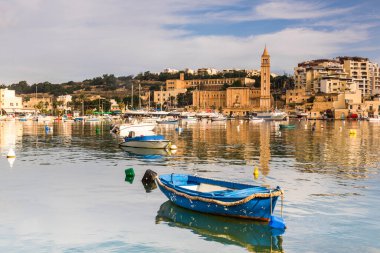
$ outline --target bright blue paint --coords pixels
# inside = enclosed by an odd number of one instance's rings
[[[163,184],[178,191],[189,195],[207,198],[227,202],[237,201],[245,198],[255,193],[269,193],[269,189],[263,187],[217,180],[204,178],[181,174],[168,174],[160,176],[160,179]],[[186,198],[169,191],[165,188],[159,185],[162,192],[174,203],[185,208],[201,212],[229,216],[233,216],[237,217],[241,216],[254,219],[265,219],[269,220],[276,204],[278,197],[272,197],[272,213],[270,209],[270,198],[257,198],[243,204],[234,206],[227,207],[207,202],[192,200]],[[202,183],[211,184],[232,189],[232,190],[209,192],[200,192],[182,188],[181,186],[190,185],[198,185]]]

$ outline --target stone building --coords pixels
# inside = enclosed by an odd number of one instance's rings
[[[261,84],[260,105],[260,110],[263,111],[267,111],[271,109],[271,104],[270,83],[270,57],[268,53],[266,46],[265,48],[261,58]]]

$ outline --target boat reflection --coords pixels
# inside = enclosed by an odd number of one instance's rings
[[[154,149],[142,148],[126,147],[120,146],[121,149],[129,154],[130,156],[134,157],[138,157],[146,159],[158,159],[163,157],[164,156],[169,155],[169,153],[164,149]]]
[[[156,217],[156,223],[166,223],[170,226],[189,229],[194,233],[200,235],[206,240],[215,241],[220,243],[237,245],[245,248],[251,252],[283,252],[282,243],[281,231],[275,230],[270,227],[265,223],[219,216],[205,214],[196,212],[179,207],[168,201],[161,205]]]

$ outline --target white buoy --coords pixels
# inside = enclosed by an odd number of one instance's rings
[[[237,129],[238,133],[240,130],[240,126],[238,124]]]
[[[170,146],[170,149],[173,150],[177,150],[177,146],[173,144],[173,145]]]
[[[7,158],[16,158],[16,155],[13,149],[11,147],[7,155]]]
[[[16,158],[14,157],[12,158],[7,158],[8,162],[9,162],[10,168],[12,168]]]
[[[305,123],[304,128],[307,129],[307,124],[306,125]]]

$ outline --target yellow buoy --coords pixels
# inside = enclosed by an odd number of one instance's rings
[[[257,166],[255,166],[254,171],[253,175],[254,173],[254,178],[257,179],[259,175],[259,171]]]

